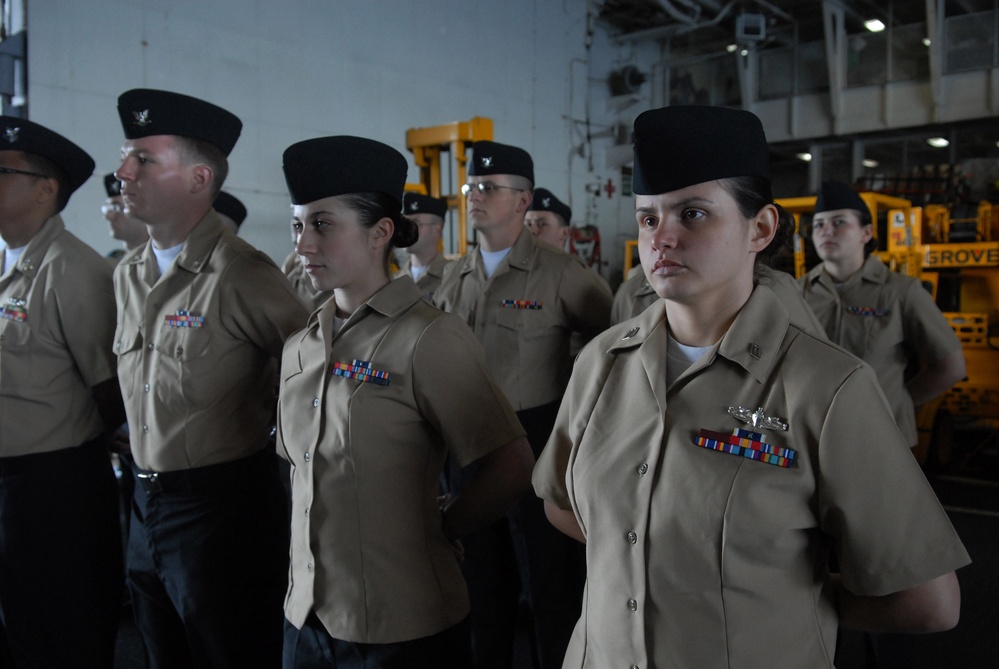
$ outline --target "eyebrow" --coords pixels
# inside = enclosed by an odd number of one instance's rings
[[[670,204],[665,208],[672,209],[676,209],[696,204],[713,205],[718,203],[708,198],[697,196],[693,196]],[[660,210],[656,207],[636,207],[636,213],[654,213]]]

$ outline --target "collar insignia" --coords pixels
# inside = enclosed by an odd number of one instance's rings
[[[135,125],[140,127],[144,127],[148,125],[152,122],[150,118],[150,114],[148,109],[145,110],[133,112],[133,117]]]
[[[640,329],[639,327],[634,327],[629,329],[627,333],[623,336],[622,335],[621,342],[632,338],[637,335]]]
[[[788,423],[783,419],[778,417],[765,415],[763,407],[759,407],[755,411],[740,406],[736,407],[730,406],[727,410],[729,414],[743,422],[756,428],[763,429],[788,431]]]

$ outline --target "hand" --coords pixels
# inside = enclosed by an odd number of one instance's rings
[[[112,451],[130,455],[130,439],[129,434],[127,431],[119,429],[113,432],[112,434],[110,447]]]

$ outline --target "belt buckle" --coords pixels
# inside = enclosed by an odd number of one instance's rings
[[[162,486],[159,480],[159,472],[143,472],[139,471],[137,475],[140,485],[147,494],[157,493],[162,491]]]

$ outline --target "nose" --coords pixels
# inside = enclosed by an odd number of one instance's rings
[[[301,256],[306,255],[315,251],[315,244],[314,244],[307,228],[300,232],[296,232],[294,248],[297,255]]]
[[[129,164],[129,159],[123,159],[123,160],[118,169],[115,170],[114,175],[119,181],[129,181],[134,180],[134,173]]]
[[[652,235],[652,248],[656,250],[676,247],[677,239],[675,227],[664,220],[659,225]]]

